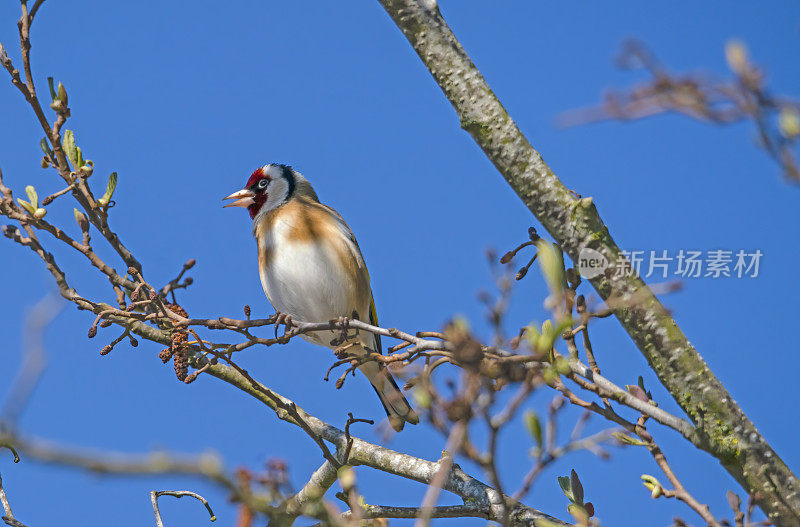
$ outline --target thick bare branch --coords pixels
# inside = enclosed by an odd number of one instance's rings
[[[312,475],[309,480],[300,491],[286,500],[284,507],[284,513],[274,515],[269,524],[270,527],[286,527],[292,525],[295,519],[316,504],[319,504],[325,493],[337,479],[337,469],[333,464],[326,460]]]

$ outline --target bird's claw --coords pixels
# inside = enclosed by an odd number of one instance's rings
[[[349,349],[354,346],[354,342],[348,342],[350,343],[344,342],[346,343],[339,344],[334,351],[334,353],[338,360],[342,360],[350,357]]]
[[[280,343],[285,343],[289,341],[289,339],[287,335],[294,326],[291,315],[282,313],[277,313],[275,323],[275,339]],[[281,323],[285,326],[283,335],[279,339],[278,334],[278,330]]]
[[[331,346],[341,346],[347,343],[351,339],[358,335],[358,331],[357,328],[354,334],[349,334],[350,326],[350,317],[339,317],[330,321],[332,330],[334,325],[338,325],[339,329],[341,332],[338,337],[334,338],[331,342]],[[355,315],[354,311],[353,315]]]

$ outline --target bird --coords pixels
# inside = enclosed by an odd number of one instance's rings
[[[377,315],[366,264],[354,234],[341,215],[329,206],[322,204],[309,181],[290,166],[283,164],[267,164],[255,170],[250,176],[244,188],[227,196],[222,200],[234,200],[223,207],[242,207],[248,209],[257,246],[259,275],[264,292],[275,311],[295,322],[327,322],[344,317],[378,325]],[[377,393],[386,413],[391,427],[399,433],[406,423],[418,424],[419,417],[404,396],[385,364],[369,360],[359,367]],[[359,330],[347,343],[346,352],[360,357],[371,351],[383,354],[380,335]],[[336,342],[340,332],[325,330],[300,335],[307,341],[332,349],[341,349],[342,343]]]

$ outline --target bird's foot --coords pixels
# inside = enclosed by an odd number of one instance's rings
[[[348,342],[350,343],[345,343],[338,346],[334,351],[335,356],[340,360],[351,358],[351,354],[347,351],[351,348],[356,344],[352,342]]]
[[[294,325],[292,320],[292,316],[288,314],[277,313],[275,323],[275,338],[279,343],[283,344],[288,342],[289,338],[288,334]],[[283,335],[279,339],[278,332],[280,324],[284,324],[284,331]]]
[[[339,334],[330,341],[330,346],[337,347],[344,345],[350,340],[352,336],[348,334],[350,318],[341,316],[336,319],[331,319],[329,322],[332,330],[339,329]]]

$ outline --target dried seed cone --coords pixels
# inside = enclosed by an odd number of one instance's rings
[[[172,333],[172,340],[171,349],[172,353],[176,353],[182,351],[188,339],[187,333],[177,331]]]
[[[173,361],[174,359],[174,367],[176,376],[180,381],[184,382],[188,375],[188,359],[187,355],[183,352],[179,352],[174,354]]]
[[[179,315],[185,318],[188,318],[188,314],[185,309],[184,309],[178,304],[167,304],[167,306],[170,310]]]
[[[165,364],[172,358],[173,354],[172,350],[169,348],[164,348],[158,355],[161,361]]]
[[[173,354],[174,367],[177,378],[181,381],[185,381],[188,374],[188,356],[184,350],[188,337],[186,332],[175,331],[172,335],[171,353]],[[173,304],[169,308],[174,310],[172,306],[176,307],[185,313],[179,306]]]

